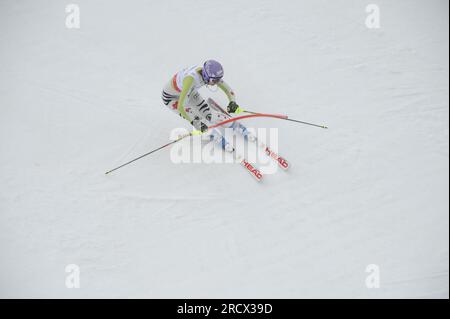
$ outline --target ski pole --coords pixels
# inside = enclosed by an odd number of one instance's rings
[[[153,153],[166,147],[176,143],[189,136],[193,135],[192,131],[191,133],[180,136],[179,138],[173,141],[166,144],[155,149],[136,158],[113,169],[108,171],[105,173],[106,175],[112,172],[130,164],[136,161]]]
[[[277,118],[284,120],[290,121],[298,123],[304,124],[321,128],[328,129],[328,127],[327,126],[315,124],[307,122],[297,120],[288,118],[287,116],[281,117],[282,116],[277,116]],[[244,110],[241,112],[252,114],[258,114],[260,113],[249,111]]]
[[[207,131],[203,132],[198,131],[194,131],[187,134],[181,136],[177,139],[153,150],[138,157],[133,159],[128,162],[106,172],[105,174],[110,174],[110,173],[130,164],[159,150],[176,143],[187,137],[195,135],[200,135],[204,134],[210,130],[217,127],[221,126],[227,123],[236,121],[241,119],[257,117],[265,117],[276,118],[295,122],[299,123],[318,127],[327,129],[328,127],[324,126],[297,120],[289,119],[287,115],[269,114],[260,113],[249,111],[242,110],[238,113],[244,112],[252,115],[245,115],[236,117],[232,117],[219,123],[209,126]]]

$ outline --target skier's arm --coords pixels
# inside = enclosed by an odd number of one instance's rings
[[[177,109],[181,116],[187,120],[188,122],[192,122],[192,121],[187,114],[184,107],[185,101],[187,97],[187,96],[191,89],[193,85],[194,79],[192,76],[188,76],[183,80],[183,84],[182,86],[183,88],[179,98],[178,107]]]
[[[217,85],[227,96],[230,102],[232,101],[235,102],[235,96],[233,91],[229,85],[225,82],[222,79]]]
[[[228,84],[222,80],[217,84],[220,89],[226,94],[229,100],[229,104],[227,107],[227,111],[230,113],[234,113],[238,114],[244,111],[244,110],[240,108],[236,101],[234,92]]]

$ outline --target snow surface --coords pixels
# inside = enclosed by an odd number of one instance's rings
[[[80,297],[199,298],[203,297],[266,298],[389,298],[449,298],[449,125],[448,2],[444,0],[424,1],[379,1],[381,29],[370,29],[365,26],[367,0],[324,1],[250,0],[143,1],[76,0],[81,10],[81,29],[66,29],[65,1],[0,1],[0,297]],[[172,164],[167,149],[108,176],[103,172],[168,141],[172,128],[189,126],[163,107],[160,97],[162,87],[177,70],[210,58],[219,59],[224,64],[226,80],[232,85],[242,106],[262,112],[283,113],[295,118],[329,125],[329,131],[270,119],[245,121],[251,127],[278,127],[280,140],[279,150],[293,164],[291,171],[267,176],[260,185],[236,165]],[[67,264],[79,265],[81,273],[79,290],[65,287]],[[380,289],[366,288],[367,265],[378,264],[380,271]],[[210,93],[224,103],[224,96]]]

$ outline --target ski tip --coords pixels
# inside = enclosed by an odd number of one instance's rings
[[[263,179],[264,175],[259,172],[259,173],[255,175],[253,173],[252,175],[257,182],[259,183],[263,181]]]

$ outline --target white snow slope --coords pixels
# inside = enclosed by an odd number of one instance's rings
[[[252,0],[202,1],[95,1],[79,0],[81,29],[68,29],[65,25],[67,1],[0,1],[0,297],[32,297],[245,298],[338,298],[449,298],[449,126],[448,1],[400,1],[376,0],[380,10],[380,29],[368,29],[365,23],[369,1],[353,0],[325,1]],[[241,105],[261,112],[282,113],[302,120],[328,124],[329,131],[272,119],[244,121],[250,127],[275,127],[279,129],[279,149],[293,164],[291,171],[267,176],[260,185],[235,164],[172,164],[168,148],[107,176],[104,171],[167,142],[171,131],[177,127],[189,128],[186,122],[165,109],[160,98],[161,88],[177,70],[209,58],[219,59]],[[80,267],[80,289],[66,289],[66,265],[75,264]],[[380,288],[366,287],[367,266],[373,264],[379,267]]]

